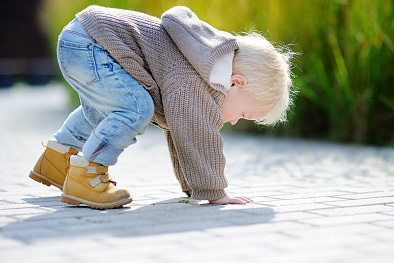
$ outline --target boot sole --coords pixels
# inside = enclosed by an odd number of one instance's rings
[[[63,186],[55,182],[47,177],[32,170],[31,169],[29,176],[32,179],[38,182],[47,186],[51,186],[52,185],[56,187],[61,190],[62,190]]]
[[[132,198],[125,199],[110,203],[99,203],[93,202],[86,200],[73,196],[62,193],[61,198],[61,202],[62,202],[73,205],[78,206],[81,204],[84,204],[92,208],[97,209],[109,209],[122,207],[124,205],[133,202]]]

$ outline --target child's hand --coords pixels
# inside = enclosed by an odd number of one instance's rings
[[[233,197],[227,196],[220,199],[214,200],[209,200],[209,203],[212,204],[223,204],[221,205],[230,204],[240,204],[253,203],[253,199],[252,201],[250,198],[242,196],[238,197],[240,196]]]

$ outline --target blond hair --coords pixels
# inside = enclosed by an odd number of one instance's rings
[[[266,38],[257,33],[253,32],[246,35],[240,35],[236,36],[239,45],[239,49],[235,53],[233,64],[233,73],[237,74],[241,74],[247,78],[248,84],[242,91],[249,93],[257,102],[261,102],[261,109],[269,112],[263,118],[255,121],[260,124],[272,125],[278,122],[286,121],[286,113],[291,103],[291,89],[292,85],[290,60],[294,53],[288,48],[280,48],[276,49]]]

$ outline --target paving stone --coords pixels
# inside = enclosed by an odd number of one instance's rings
[[[291,204],[287,205],[275,206],[273,207],[274,211],[279,213],[288,212],[298,212],[303,211],[312,212],[317,211],[323,209],[333,208],[335,206],[325,204],[313,203],[301,203],[299,204]]]
[[[387,196],[383,197],[379,196],[375,197],[365,198],[353,200],[345,200],[331,201],[323,202],[326,204],[330,204],[336,206],[347,207],[351,206],[370,205],[374,205],[379,204],[383,205],[390,204],[394,204],[394,195],[392,196]]]
[[[357,199],[357,200],[369,198],[392,197],[394,196],[394,190],[379,190],[381,191],[377,191],[365,193],[350,194],[340,195],[341,198],[352,199]]]
[[[386,205],[359,205],[361,206],[342,207],[326,209],[323,209],[316,211],[313,212],[314,214],[330,216],[341,216],[358,214],[371,213],[375,213],[384,212],[383,214],[387,214],[386,212],[390,212],[394,210],[393,207],[390,207]]]
[[[390,206],[386,206],[391,210],[382,212],[384,214],[394,216],[394,208],[393,210]]]
[[[317,226],[343,225],[349,224],[360,223],[367,223],[379,221],[384,221],[392,219],[393,218],[387,215],[376,213],[369,213],[367,214],[360,214],[343,216],[331,217],[324,217],[308,219],[303,220],[304,223],[308,223]]]
[[[394,230],[394,218],[391,220],[384,221],[372,222],[371,224],[378,226],[379,226],[389,229]],[[392,232],[389,232],[385,231],[387,232],[379,232],[379,234],[383,233],[385,236],[389,236],[388,235],[394,239],[394,235],[393,237]]]
[[[342,198],[327,196],[321,196],[323,197],[319,197],[301,198],[303,197],[298,198],[282,200],[270,200],[264,203],[270,204],[268,205],[273,206],[277,206],[296,205],[303,204],[318,203],[322,203],[326,202],[330,204],[334,204],[339,201],[343,200]]]

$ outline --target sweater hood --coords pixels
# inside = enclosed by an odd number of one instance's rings
[[[171,38],[185,57],[192,65],[202,78],[215,89],[224,93],[225,93],[226,87],[219,83],[211,83],[211,77],[212,71],[217,61],[223,56],[234,52],[238,47],[236,39],[233,35],[227,32],[219,30],[198,18],[196,14],[192,12],[189,8],[182,6],[176,6],[163,13],[161,17],[163,26]]]

